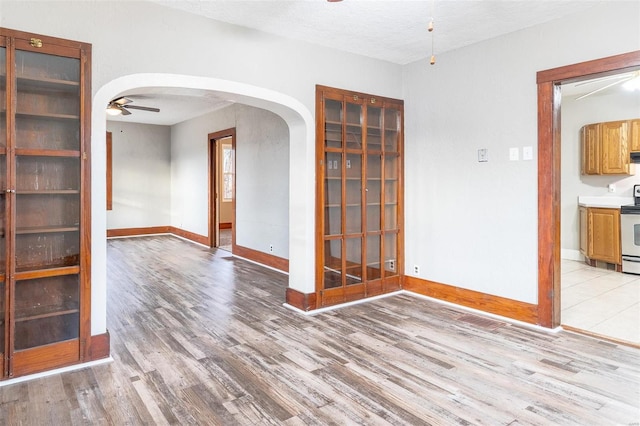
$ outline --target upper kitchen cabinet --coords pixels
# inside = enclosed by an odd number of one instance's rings
[[[630,125],[629,123],[630,128],[629,132],[630,136],[630,150],[633,152],[640,152],[640,119],[630,120]]]
[[[634,166],[630,162],[632,120],[623,120],[585,125],[581,130],[581,142],[582,158],[581,173],[589,175],[634,175]]]
[[[90,61],[91,45],[0,28],[0,188],[0,352],[3,356],[1,380],[82,362],[90,354],[90,214],[89,165]]]

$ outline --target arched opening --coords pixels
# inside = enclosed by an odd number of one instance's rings
[[[294,98],[271,90],[236,82],[211,78],[166,74],[135,74],[121,77],[102,86],[94,96],[92,106],[91,152],[92,232],[92,268],[91,272],[92,286],[92,336],[106,332],[106,211],[104,207],[106,196],[106,133],[105,106],[114,96],[127,90],[143,87],[159,87],[210,90],[234,102],[268,110],[280,116],[288,124],[290,137],[289,154],[289,287],[303,293],[314,292],[314,206],[315,200],[314,119],[309,109]]]

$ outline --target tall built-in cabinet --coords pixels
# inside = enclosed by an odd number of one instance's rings
[[[317,307],[341,303],[390,292],[401,288],[401,276],[403,269],[403,101],[321,86],[317,86],[316,97],[317,145],[316,284]]]
[[[90,244],[89,181],[90,65],[91,45],[0,28],[0,324],[1,380],[81,362],[87,357],[87,342],[90,338]]]

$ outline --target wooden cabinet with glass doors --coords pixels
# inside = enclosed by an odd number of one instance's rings
[[[0,172],[0,219],[2,223],[0,237],[0,347],[3,357],[1,378],[9,378],[76,363],[84,359],[87,338],[90,334],[89,244],[88,135],[90,87],[89,82],[90,45],[4,29],[0,29]]]
[[[316,283],[318,306],[327,306],[381,294],[399,289],[403,264],[402,195],[403,101],[317,86],[317,154],[318,186],[317,190]]]

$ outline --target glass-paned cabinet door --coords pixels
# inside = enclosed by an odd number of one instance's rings
[[[399,144],[401,135],[400,130],[401,115],[400,111],[391,107],[386,107],[384,115],[384,152],[398,152],[400,143]]]
[[[384,213],[384,230],[396,230],[398,227],[398,192],[399,178],[398,171],[400,158],[395,154],[386,154],[384,160],[384,174],[385,178],[384,185],[384,204],[385,208]]]
[[[16,149],[76,150],[80,150],[80,59],[61,57],[46,54],[17,50],[16,56],[17,111],[16,116]]]
[[[7,243],[6,234],[6,191],[7,187],[6,172],[7,121],[7,109],[6,100],[7,96],[6,55],[6,48],[3,46],[4,42],[4,38],[0,36],[0,359],[4,360],[5,342],[5,330],[7,322],[6,317],[6,247]],[[0,361],[0,378],[3,373],[3,365]]]
[[[326,236],[342,234],[342,153],[336,152],[325,152],[325,159],[324,197],[324,235]]]
[[[363,116],[363,107],[359,104],[347,103],[346,106],[346,150],[362,150],[363,134],[362,130]]]
[[[22,350],[53,343],[78,338],[80,329],[79,314],[79,278],[78,274],[22,280],[17,280],[15,284],[15,329],[14,346],[15,350]]]
[[[343,109],[341,101],[326,99],[325,104],[325,148],[331,148],[338,149],[342,148]]]
[[[329,289],[343,286],[342,280],[343,276],[342,271],[342,239],[337,238],[335,239],[327,239],[324,243],[324,273],[323,275],[324,289]]]

